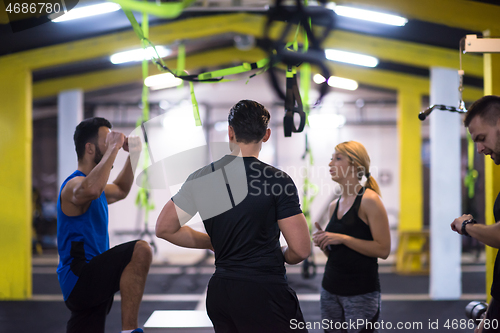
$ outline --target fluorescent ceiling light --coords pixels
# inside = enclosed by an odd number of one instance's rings
[[[342,62],[361,66],[370,67],[374,67],[378,65],[378,59],[372,56],[365,55],[356,53],[338,50],[330,49],[325,49],[325,55],[328,60]]]
[[[181,84],[182,84],[183,80],[179,78],[176,78],[173,74],[169,73],[163,73],[165,74],[160,74],[147,77],[144,82],[145,85],[153,90],[156,90],[168,88],[175,87]]]
[[[313,129],[326,129],[339,128],[344,126],[346,122],[346,118],[344,115],[334,114],[326,114],[312,114],[308,116],[309,126]]]
[[[320,84],[326,81],[326,79],[320,74],[316,74],[313,76],[313,80],[316,84]]]
[[[355,90],[359,87],[357,81],[350,79],[334,76],[330,76],[327,83],[329,86],[342,89],[351,90]],[[320,74],[316,74],[313,76],[313,80],[316,84],[320,84],[326,81],[324,77]]]
[[[358,84],[355,80],[344,78],[333,76],[331,76],[328,80],[327,84],[332,87],[344,89],[349,90],[355,90],[358,88]]]
[[[141,48],[142,49],[138,49],[127,51],[121,52],[114,54],[110,57],[110,61],[114,64],[119,64],[127,62],[137,61],[141,61],[145,59],[148,60],[152,59],[153,57],[157,57],[156,53],[152,47],[148,47],[146,50]],[[162,46],[156,46],[156,50],[161,58],[168,56],[171,52],[171,50]]]
[[[330,3],[326,6],[333,10],[338,15],[358,19],[379,23],[396,26],[403,26],[409,21],[405,17],[401,17],[401,16],[374,11],[356,8],[338,5],[335,5],[334,3]]]
[[[120,5],[114,3],[108,2],[82,7],[73,8],[73,9],[58,17],[52,20],[54,22],[60,22],[82,18],[87,17],[103,14],[116,11],[121,9]],[[56,16],[61,13],[53,14],[47,16],[50,18]]]

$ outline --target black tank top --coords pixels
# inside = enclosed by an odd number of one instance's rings
[[[364,294],[380,290],[377,258],[366,256],[343,245],[329,245],[330,251],[326,265],[322,285],[324,289],[333,294],[344,296],[351,296]],[[344,234],[357,238],[365,240],[373,240],[369,226],[359,218],[358,213],[361,201],[365,188],[362,188],[351,207],[340,220],[337,216],[339,203],[337,202],[336,208],[325,231]]]
[[[496,301],[500,301],[500,260],[497,251],[497,255],[495,261],[494,267],[493,280],[491,290],[491,295]],[[494,214],[495,222],[496,222],[500,221],[500,194],[499,192],[495,201],[494,206]]]

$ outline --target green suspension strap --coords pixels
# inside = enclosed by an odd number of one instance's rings
[[[153,56],[152,61],[161,72],[169,72],[176,77],[189,82],[190,88],[191,100],[193,108],[193,113],[196,125],[201,126],[201,120],[199,114],[199,107],[195,95],[193,82],[229,82],[239,80],[237,79],[232,80],[224,79],[225,76],[243,73],[258,69],[259,71],[249,76],[249,79],[266,71],[269,67],[270,59],[266,58],[260,60],[254,63],[242,63],[242,65],[229,68],[193,75],[185,75],[184,65],[185,67],[185,50],[180,49],[179,52],[178,63],[181,67],[177,69],[169,69],[163,60],[159,55],[154,45],[144,33],[131,11],[124,8],[123,10],[130,22],[134,31],[143,44],[145,44],[153,49],[157,57]]]
[[[197,100],[195,95],[193,82],[189,81],[190,93],[191,101],[193,110],[193,114],[195,121],[195,126],[202,126],[202,124],[199,112],[199,108]],[[185,73],[185,59],[186,57],[185,46],[182,42],[178,47],[177,68],[176,73],[180,75],[180,74]],[[177,87],[181,88],[184,86],[181,84]]]
[[[270,62],[270,58],[265,58],[253,63],[242,63],[242,65],[214,71],[193,75],[183,75],[183,71],[168,68],[165,63],[156,50],[155,46],[143,33],[139,25],[132,12],[129,10],[123,9],[132,26],[134,31],[140,40],[146,42],[149,46],[153,48],[156,57],[153,57],[152,62],[157,66],[160,71],[169,72],[173,74],[173,75],[186,81],[201,82],[229,82],[236,81],[236,79],[231,80],[222,78],[225,76],[243,73],[258,69],[261,71],[250,76],[251,77],[263,73],[268,67]]]
[[[124,11],[136,11],[144,13],[151,14],[158,17],[167,18],[175,18],[179,16],[185,8],[189,7],[195,0],[186,0],[178,2],[174,2],[164,3],[158,4],[145,1],[123,0],[110,0],[120,5]]]
[[[180,73],[184,73],[185,71],[185,64],[186,52],[184,43],[182,43],[178,46],[177,65],[177,72]],[[180,83],[179,88],[180,88],[184,85]]]
[[[305,151],[302,157],[303,160],[306,159],[306,176],[304,177],[303,194],[302,203],[303,213],[306,219],[308,225],[308,229],[311,237],[313,232],[313,225],[311,219],[310,212],[311,206],[318,192],[318,186],[310,181],[309,177],[310,173],[310,168],[314,165],[314,160],[309,146],[307,132],[305,135]],[[311,251],[311,255],[303,261],[302,266],[302,275],[304,279],[313,278],[316,274],[316,264],[315,264],[313,251]]]
[[[309,145],[307,132],[305,135],[305,152],[301,159],[306,159],[306,175],[304,179],[304,189],[302,203],[304,215],[306,219],[311,237],[313,233],[313,224],[311,220],[310,212],[311,206],[318,192],[318,186],[312,183],[309,178],[310,170],[314,163],[314,158]],[[309,106],[309,98],[311,75],[311,65],[308,63],[303,63],[300,67],[300,82],[303,110],[305,114],[306,123],[308,126]],[[311,251],[311,256],[304,261],[302,267],[302,276],[305,278],[314,278],[316,274],[316,266],[313,251]],[[304,29],[303,34],[304,41],[302,52],[307,52],[309,48],[309,43],[306,31]],[[311,17],[308,20],[309,27],[311,27]],[[304,6],[307,6],[307,0],[304,1]],[[314,244],[310,245],[314,248]]]
[[[475,152],[474,143],[469,132],[467,130],[468,148],[468,166],[466,175],[464,178],[464,184],[468,190],[468,195],[469,199],[473,198],[475,194],[475,183],[477,179],[478,175],[478,171],[474,169],[474,156]]]
[[[138,205],[140,209],[144,209],[144,229],[138,238],[142,238],[149,235],[151,245],[155,253],[158,250],[154,241],[154,237],[150,232],[148,228],[148,222],[149,212],[154,209],[154,205],[150,200],[151,195],[147,170],[147,162],[150,158],[148,141],[144,126],[144,123],[148,121],[150,116],[149,103],[149,88],[143,83],[148,76],[148,60],[144,59],[142,62],[142,67],[143,87],[141,101],[143,109],[141,118],[138,119],[136,126],[142,128],[145,141],[145,148],[143,152],[143,164],[144,170],[142,174],[142,182],[136,198],[136,205]],[[142,29],[139,27],[141,34],[144,38],[141,41],[143,49],[147,50],[148,44],[144,41],[148,38],[149,30],[148,14],[143,12]]]

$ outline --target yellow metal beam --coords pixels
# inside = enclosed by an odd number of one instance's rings
[[[13,55],[8,55],[0,58],[0,67],[8,65],[11,60],[17,58],[24,62],[28,68],[32,70],[54,66],[96,58],[108,56],[116,52],[141,47],[139,39],[132,30],[63,44],[61,44],[17,53]],[[237,24],[238,22],[245,21],[245,14],[233,14],[231,15],[217,15],[206,17],[199,17],[173,22],[163,25],[152,27],[150,30],[150,38],[156,45],[173,43],[177,40],[203,38],[228,32],[227,25]]]
[[[457,49],[455,50],[432,46],[365,35],[344,31],[336,30],[331,33],[324,44],[324,48],[333,48],[365,54],[377,57],[381,60],[399,63],[412,66],[425,68],[438,67],[442,67],[459,69],[459,46],[457,41]],[[483,61],[482,56],[468,53],[462,56],[463,71],[468,75],[483,77]]]
[[[140,65],[131,67],[116,69],[106,70],[67,77],[45,80],[33,84],[33,99],[55,96],[60,92],[67,89],[81,89],[86,92],[125,84],[135,82],[141,82],[142,78],[142,69]],[[152,75],[155,74],[156,67],[151,64],[149,68]]]
[[[3,1],[1,2],[0,3],[0,24],[7,24],[9,23],[9,19],[6,10],[6,8]]]
[[[336,64],[330,64],[333,74],[337,76],[353,79],[363,84],[395,90],[408,90],[421,95],[429,95],[430,84],[428,78],[398,73],[390,71],[373,68],[365,68],[361,67]],[[463,94],[465,100],[472,101],[480,98],[483,94],[483,90],[479,88],[469,86],[465,86]]]
[[[81,89],[85,91],[89,91],[135,82],[141,82],[142,78],[142,72],[141,65],[131,66],[132,67],[99,71],[85,74],[47,80],[38,82],[33,85],[33,98],[40,98],[58,95],[60,91],[68,89]],[[242,51],[232,47],[196,54],[186,57],[186,67],[189,72],[193,74],[200,68],[213,67],[224,65],[237,63],[243,61],[255,61],[266,57],[265,53],[259,49],[254,49],[250,51]],[[166,65],[170,68],[175,68],[176,64],[176,59],[166,61]],[[158,71],[154,65],[150,65],[149,69],[150,75],[158,74]]]
[[[417,116],[421,109],[421,100],[422,96],[420,91],[414,89],[410,86],[403,86],[398,91],[397,121],[399,150],[399,165],[400,175],[399,179],[400,199],[400,206],[398,230],[400,237],[404,236],[405,246],[398,246],[396,268],[398,272],[405,273],[414,273],[422,271],[422,261],[419,255],[422,250],[424,238],[420,235],[423,225],[423,181],[421,155],[421,122]],[[410,236],[408,233],[413,231],[414,235]]]
[[[422,96],[420,91],[414,89],[410,86],[404,86],[398,89],[397,122],[398,128],[400,171],[400,200],[401,204],[399,228],[406,231],[417,231],[422,229],[423,198],[422,177],[421,148],[421,122],[418,118],[418,114],[421,110],[422,100]]]
[[[421,0],[417,1],[413,0],[339,0],[335,3],[355,6],[361,8],[377,10],[401,15],[410,19],[416,19],[468,30],[472,32],[479,32],[496,27],[498,27],[498,19],[500,16],[500,7],[493,5],[475,1],[459,0]]]
[[[493,161],[485,155],[485,218],[488,225],[496,223],[493,212],[494,203],[497,196],[500,192],[500,167],[494,165]],[[484,84],[485,88],[484,93],[486,95],[500,95],[500,54],[484,54],[484,69],[485,73],[484,80]],[[486,290],[488,303],[491,298],[490,291],[493,280],[493,270],[495,260],[498,250],[492,247],[486,246]]]
[[[2,135],[0,142],[0,150],[2,154],[0,161],[0,219],[0,252],[2,256],[0,263],[0,300],[21,300],[31,297],[32,289],[31,261],[32,207],[31,199],[32,191],[31,184],[32,146],[31,73],[21,62],[13,59],[8,66],[0,66],[0,96],[1,101],[0,108],[0,131]]]
[[[428,68],[433,67],[443,67],[459,69],[459,61],[458,40],[456,50],[450,50],[450,49],[391,39],[360,34],[344,31],[334,30],[325,41],[322,46],[326,48],[333,48],[362,53],[377,57],[382,60],[394,62],[412,66]],[[252,14],[246,14],[245,19],[240,22],[232,21],[228,23],[228,30],[242,34],[248,34],[259,38],[263,37],[263,31],[262,27],[265,22],[266,17]],[[462,59],[463,65],[463,69],[467,75],[483,77],[483,61],[481,56],[470,54],[465,54]],[[283,27],[283,23],[275,23],[275,29],[272,35],[274,39]]]
[[[33,98],[39,98],[57,95],[60,90],[79,88],[88,91],[141,80],[141,72],[140,65],[126,68],[108,70],[62,78],[47,80],[38,82],[33,85]],[[396,90],[406,87],[423,95],[429,95],[429,82],[427,78],[398,73],[379,69],[345,65],[329,62],[333,75],[354,79],[363,84]],[[255,48],[249,51],[242,51],[231,47],[187,56],[186,65],[192,74],[200,68],[223,66],[240,62],[254,62],[266,56],[264,52]],[[473,100],[480,98],[483,93],[482,89],[466,86],[464,92],[464,99]],[[168,66],[175,66],[175,60],[171,60],[166,62]],[[156,70],[151,67],[151,71]]]
[[[402,64],[427,68],[435,66],[458,68],[458,44],[457,51],[414,43],[369,36],[343,31],[334,31],[323,45],[327,47],[332,47],[374,55],[382,60],[397,62]],[[150,30],[150,38],[157,45],[169,44],[180,39],[193,39],[231,32],[252,35],[261,38],[266,17],[261,15],[240,13],[235,14],[193,18],[153,27]],[[16,54],[32,69],[61,65],[62,64],[111,55],[116,52],[136,47],[140,47],[138,39],[132,31],[120,33],[22,52]],[[463,59],[463,66],[467,75],[482,77],[483,71],[482,57],[468,53]],[[281,22],[276,22],[271,31],[271,35],[274,39],[285,25]],[[0,67],[3,63],[7,64],[11,56],[5,56],[0,59]]]

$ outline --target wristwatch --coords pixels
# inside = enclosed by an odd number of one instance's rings
[[[472,218],[472,219],[467,220],[463,221],[462,225],[461,230],[462,235],[468,236],[470,237],[466,230],[466,225],[469,224],[475,224],[478,222]]]

